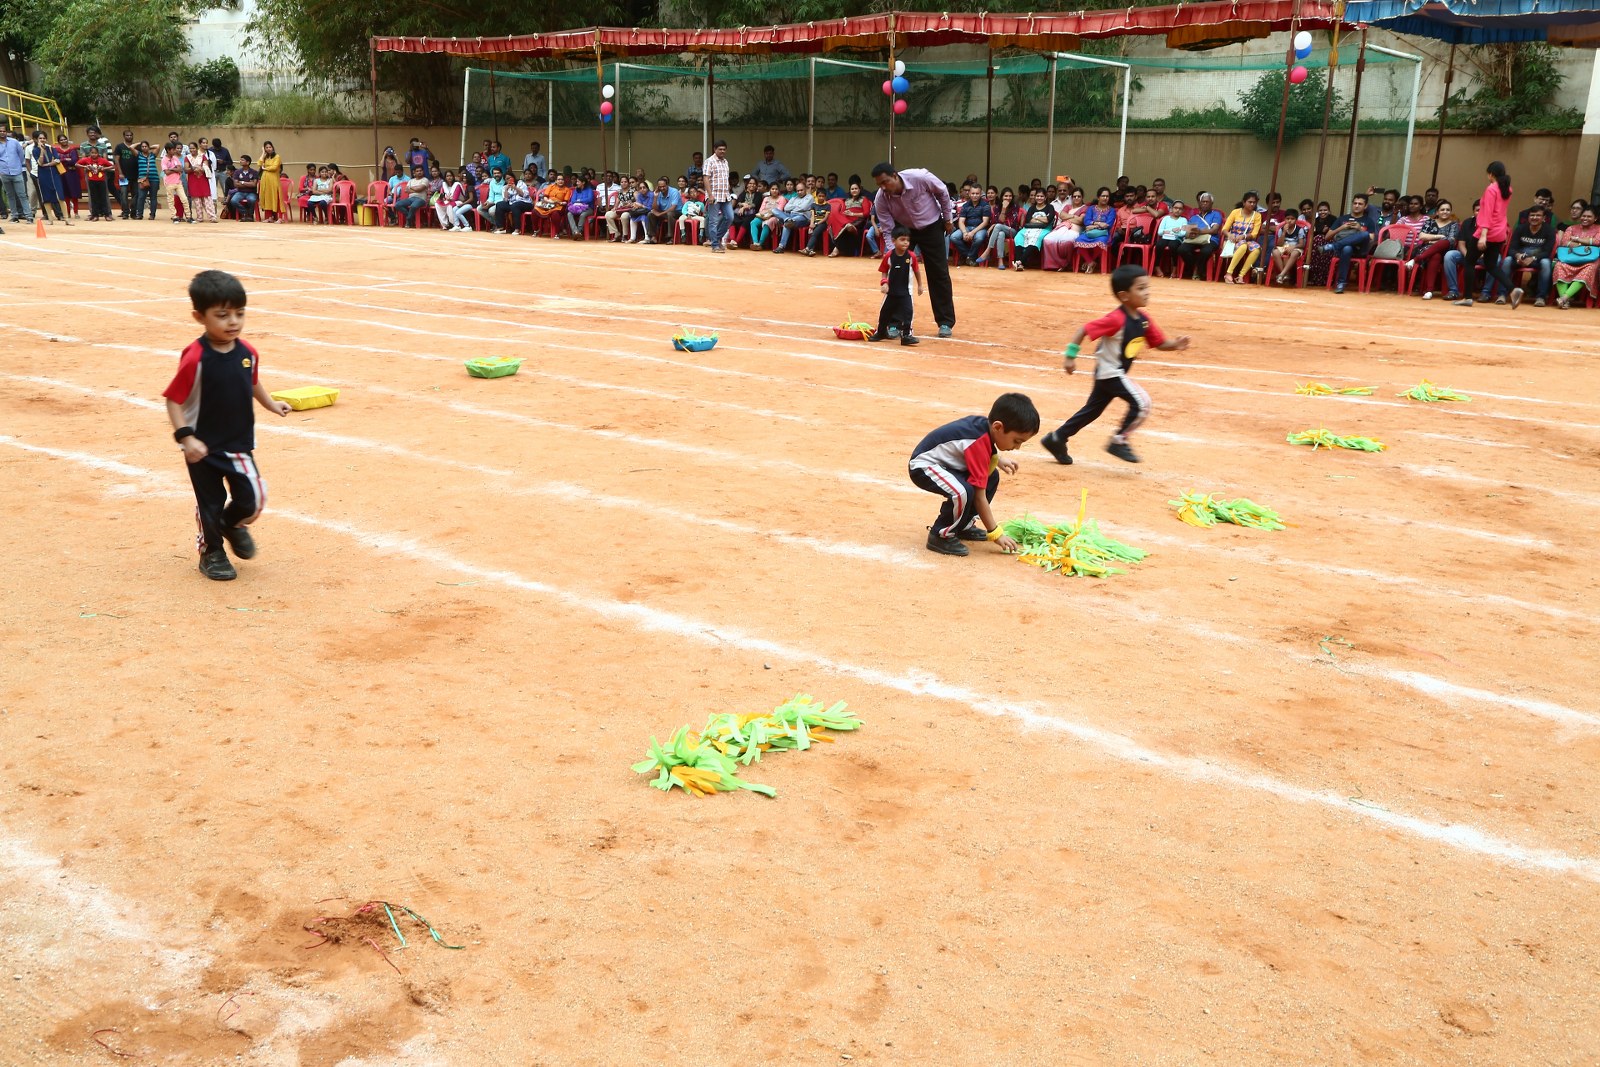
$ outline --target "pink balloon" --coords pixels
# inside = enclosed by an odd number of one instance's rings
[[[1290,83],[1298,85],[1306,81],[1308,74],[1307,68],[1297,65],[1289,71],[1288,78]]]
[[[894,100],[893,110],[896,115],[904,115],[908,109],[907,101],[900,99]]]
[[[614,107],[611,101],[603,101],[600,106],[601,113],[605,115],[609,115],[613,112]]]
[[[882,88],[885,95],[893,95],[892,81],[887,80],[882,84]]]

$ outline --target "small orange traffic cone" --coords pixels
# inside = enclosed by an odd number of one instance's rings
[[[36,238],[41,239],[46,237],[45,221],[42,213],[36,216]]]

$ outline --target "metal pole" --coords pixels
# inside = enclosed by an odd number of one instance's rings
[[[1367,29],[1363,25],[1356,69],[1356,76],[1352,107],[1352,114],[1349,139],[1347,145],[1347,157],[1343,187],[1343,199],[1341,205],[1341,213],[1346,209],[1352,192],[1353,164],[1358,132],[1360,94],[1365,66],[1365,58]]]
[[[374,163],[373,176],[374,180],[381,173],[382,167],[382,159],[379,141],[378,118],[378,97],[375,42],[369,40],[369,53],[371,84],[371,102]]]
[[[1326,75],[1324,110],[1319,141],[1318,158],[1313,198],[1314,204],[1320,201],[1320,187],[1323,173],[1328,136],[1335,77],[1338,63],[1338,49],[1339,37],[1345,7],[1342,2],[1336,5],[1329,60]]]
[[[1123,103],[1119,144],[1119,160],[1117,171],[1119,175],[1125,172],[1125,159],[1129,101],[1131,94],[1131,65],[1124,68]]]
[[[1444,89],[1444,95],[1439,114],[1439,121],[1436,139],[1435,154],[1430,182],[1430,187],[1436,188],[1441,159],[1443,138],[1445,130],[1456,55],[1457,44],[1453,42],[1450,50]]]
[[[808,140],[807,173],[812,173],[814,169],[814,135],[815,113],[816,77],[816,58],[812,56],[809,60],[808,115]]]
[[[499,142],[500,137],[500,133],[498,125],[498,116],[494,66],[491,60],[490,71],[490,84],[494,139]]]
[[[597,94],[603,99],[604,76],[602,51],[598,29],[596,30],[595,50],[597,85]],[[603,118],[597,114],[602,165],[600,169],[602,179],[606,170],[610,169],[608,163],[604,133],[605,125]],[[613,123],[617,121],[618,116],[614,114]]]
[[[707,109],[709,134],[713,141],[716,139],[716,124],[714,94],[714,86],[715,82],[714,65],[715,53],[708,53],[707,60]]]
[[[1289,43],[1287,49],[1282,93],[1272,176],[1268,189],[1269,195],[1277,190],[1291,84],[1288,77],[1288,72],[1295,63],[1295,49],[1294,40],[1299,28],[1300,0],[1294,0],[1289,31]]]
[[[465,166],[465,149],[467,137],[468,107],[470,87],[470,80],[471,68],[467,67],[464,77],[462,119],[461,132],[460,158],[457,168]]]
[[[1056,104],[1057,59],[1053,54],[1050,61],[1050,81],[1047,123],[1047,156],[1046,179],[1053,179],[1054,123]]]
[[[613,119],[614,135],[613,154],[621,168],[622,164],[621,129],[621,112],[620,108],[622,81],[619,73],[622,67],[620,62],[614,65],[614,78],[613,83],[615,91],[613,99],[614,108]]]
[[[554,156],[553,149],[553,81],[547,81],[547,140],[545,146],[545,152],[547,163],[546,175],[553,167]]]
[[[710,154],[709,141],[709,103],[710,87],[709,76],[703,79],[702,135],[702,161],[708,159]]]
[[[891,80],[894,76],[894,66],[896,58],[896,36],[895,32],[896,20],[896,15],[892,11],[889,16],[889,24],[888,75]],[[889,138],[889,156],[888,161],[893,167],[895,150],[895,136],[896,116],[892,105],[893,99],[891,95],[890,102],[888,130]]]
[[[992,119],[994,73],[992,50],[988,54],[987,77],[985,170],[984,184],[986,188],[991,183],[992,157],[992,134],[993,130]]]

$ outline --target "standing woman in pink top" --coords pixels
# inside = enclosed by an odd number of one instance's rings
[[[1492,278],[1499,286],[1502,294],[1509,294],[1509,304],[1513,310],[1521,303],[1523,290],[1515,286],[1501,259],[1510,235],[1507,218],[1507,208],[1512,192],[1511,182],[1503,162],[1493,161],[1485,168],[1491,179],[1485,190],[1477,216],[1477,225],[1474,235],[1464,235],[1465,254],[1463,258],[1465,298],[1456,302],[1456,306],[1471,307],[1474,302],[1470,296],[1474,268],[1482,256],[1487,278]]]

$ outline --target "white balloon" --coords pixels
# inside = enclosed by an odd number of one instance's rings
[[[602,89],[602,96],[606,99],[610,99],[614,96],[615,92],[614,86],[610,84],[605,84]]]
[[[897,60],[894,65],[893,71],[895,77],[900,77],[904,76],[906,68],[904,62]]]
[[[1293,43],[1296,51],[1302,51],[1311,47],[1313,43],[1313,39],[1311,33],[1307,31],[1300,31],[1295,36]]]

